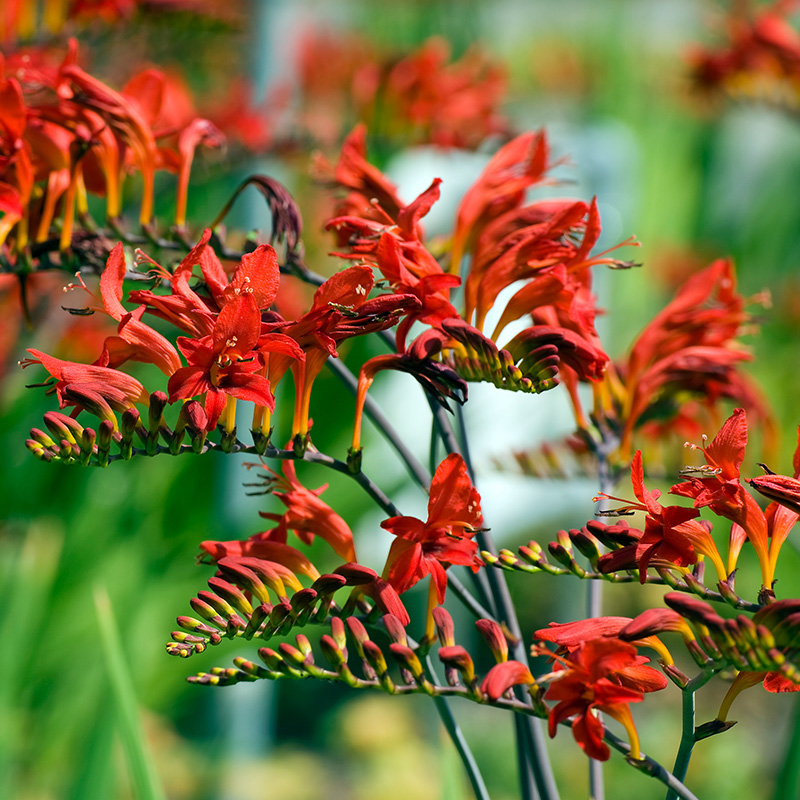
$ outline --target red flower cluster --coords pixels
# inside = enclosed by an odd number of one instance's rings
[[[465,286],[465,308],[461,316],[450,301],[450,291],[460,283],[458,276],[445,272],[426,246],[420,222],[439,197],[439,179],[407,206],[398,199],[395,187],[367,161],[363,128],[357,128],[346,141],[336,168],[320,164],[328,178],[349,192],[328,225],[347,248],[339,257],[363,260],[378,269],[396,292],[415,296],[420,304],[398,329],[398,356],[365,365],[361,377],[361,392],[365,392],[377,369],[394,368],[413,373],[424,382],[432,379],[425,366],[432,356],[449,353],[440,361],[467,380],[486,380],[513,390],[540,391],[554,386],[557,372],[575,397],[577,381],[600,381],[608,361],[594,327],[595,312],[590,269],[593,265],[629,266],[605,254],[589,255],[601,232],[596,202],[546,201],[525,205],[526,190],[544,182],[551,165],[545,132],[522,135],[500,148],[463,199],[457,214],[450,270],[456,272],[464,254],[472,255]],[[503,289],[522,280],[526,282],[507,303],[490,340],[482,331],[488,314]],[[501,351],[495,343],[509,323],[529,315],[533,324],[511,338]],[[415,320],[430,326],[410,346],[406,342],[408,331]]]
[[[789,16],[798,8],[797,0],[776,0],[770,4],[757,8],[750,2],[741,2],[733,5],[726,19],[726,42],[710,49],[695,48],[689,57],[693,78],[701,89],[721,89],[735,97],[762,100],[772,104],[777,103],[796,109],[800,87],[800,36],[789,20]]]
[[[628,704],[643,701],[645,693],[664,689],[668,681],[663,674],[646,665],[649,659],[637,655],[634,645],[612,638],[595,638],[581,643],[564,658],[558,657],[557,672],[543,698],[558,702],[549,713],[549,734],[554,738],[559,723],[571,717],[573,735],[580,746],[592,759],[607,760],[610,754],[608,746],[603,742],[604,728],[594,711],[604,712],[624,726],[629,737],[631,758],[640,759],[639,741]]]
[[[115,370],[129,360],[153,363],[167,375],[169,402],[203,397],[208,430],[214,429],[222,416],[225,431],[233,431],[237,398],[255,403],[257,410],[254,425],[269,433],[269,413],[275,405],[272,390],[291,365],[294,373],[297,398],[293,433],[307,434],[310,391],[314,380],[328,355],[336,355],[337,341],[392,326],[404,310],[417,304],[413,296],[389,295],[368,299],[373,283],[372,270],[356,266],[338,274],[318,288],[311,309],[297,320],[286,320],[270,309],[276,296],[280,277],[277,258],[271,245],[263,245],[244,257],[231,278],[209,244],[211,234],[210,229],[171,274],[152,262],[156,274],[171,282],[171,294],[165,295],[148,290],[134,290],[128,298],[140,306],[130,312],[121,304],[126,263],[121,244],[112,251],[100,282],[99,308],[119,322],[118,336],[106,338],[102,352],[92,366],[60,362],[35,350],[25,365],[41,362],[56,380],[62,407],[73,403],[77,410],[90,407],[75,399],[75,388],[87,382],[98,384],[97,370],[109,376],[102,385],[91,386],[107,400],[128,406],[135,402],[147,403],[147,394],[139,383]],[[177,338],[177,351],[170,341],[141,320],[145,311],[167,320],[187,335]],[[210,295],[200,295],[188,285],[195,267],[199,266]],[[124,400],[111,394],[123,378],[127,381]],[[64,395],[65,380],[72,386],[72,401]]]
[[[505,133],[507,125],[497,111],[506,87],[504,70],[479,49],[473,48],[458,60],[450,61],[450,46],[441,38],[431,38],[416,50],[400,57],[378,51],[372,43],[355,35],[325,33],[310,31],[303,37],[298,54],[298,69],[302,107],[299,113],[299,124],[319,141],[332,143],[340,134],[340,120],[354,117],[369,122],[374,134],[382,139],[410,144],[428,143],[446,147],[475,148],[490,135]]]
[[[75,212],[87,212],[86,193],[91,192],[105,197],[107,217],[114,219],[121,213],[122,185],[127,174],[135,170],[141,175],[143,185],[140,215],[142,225],[152,222],[155,171],[165,169],[178,173],[176,224],[184,223],[189,172],[196,148],[201,145],[219,147],[225,138],[213,123],[196,115],[182,85],[153,68],[135,75],[121,91],[116,91],[78,66],[78,46],[73,39],[61,64],[54,64],[48,53],[36,51],[8,55],[0,69],[0,205],[6,213],[0,228],[0,242],[9,241],[11,251],[23,251],[31,237],[38,242],[48,237],[60,206],[62,250],[70,245]],[[36,185],[42,190],[43,202],[32,203]],[[13,229],[14,240],[7,240]]]

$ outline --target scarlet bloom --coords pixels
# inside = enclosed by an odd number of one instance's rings
[[[190,365],[177,370],[171,377],[168,384],[170,402],[205,394],[205,410],[208,417],[208,430],[214,430],[229,396],[274,409],[274,399],[270,391],[269,382],[261,375],[253,374],[262,370],[264,363],[252,352],[260,336],[260,314],[255,302],[250,294],[241,294],[223,308],[214,325],[211,335],[200,339],[178,338],[178,346]]]
[[[700,513],[697,509],[674,506],[665,507],[658,503],[659,490],[649,491],[644,485],[641,451],[636,451],[631,467],[631,480],[638,503],[632,503],[607,495],[600,496],[626,503],[625,509],[646,511],[645,531],[638,541],[601,557],[599,563],[601,572],[610,572],[635,566],[639,569],[641,582],[645,583],[648,566],[653,559],[683,568],[698,562],[698,555],[707,556],[713,563],[721,580],[725,580],[727,574],[718,551],[707,526],[697,519]]]
[[[343,518],[339,515],[319,497],[327,488],[327,483],[315,490],[308,489],[301,484],[297,477],[294,465],[291,461],[284,461],[282,465],[283,477],[268,469],[270,476],[266,478],[267,483],[275,488],[271,491],[288,509],[282,514],[260,512],[261,516],[278,523],[276,528],[250,538],[250,545],[257,548],[266,541],[286,543],[288,531],[293,530],[301,541],[308,545],[312,544],[315,536],[319,535],[342,558],[348,562],[356,562],[356,556],[352,532]]]
[[[381,523],[382,527],[397,537],[390,550],[383,576],[401,594],[409,589],[430,573],[439,604],[443,603],[447,584],[446,568],[454,564],[472,567],[475,572],[482,566],[476,542],[471,538],[482,523],[479,493],[471,484],[465,463],[459,454],[450,454],[438,467],[432,479],[427,522],[408,516],[393,517]]]
[[[672,487],[669,493],[692,498],[695,508],[710,507],[713,512],[734,522],[731,534],[731,554],[728,566],[732,570],[745,536],[752,544],[762,569],[762,583],[768,589],[771,585],[775,567],[770,562],[768,539],[769,535],[767,519],[755,500],[740,483],[740,468],[743,461],[747,440],[747,424],[744,410],[740,408],[735,410],[711,442],[695,448],[703,451],[707,466],[698,470],[699,475],[685,477],[685,482]]]
[[[629,703],[642,701],[645,693],[665,688],[667,681],[663,674],[645,665],[649,659],[637,655],[634,646],[613,638],[591,639],[582,644],[561,661],[562,668],[544,695],[544,699],[559,701],[549,714],[549,735],[554,738],[559,723],[571,717],[573,734],[579,745],[589,757],[607,761],[611,752],[603,741],[604,727],[594,712],[601,711],[621,723],[629,735],[631,759],[640,759],[639,741],[629,708]]]
[[[634,622],[630,617],[606,616],[565,623],[550,622],[548,628],[540,629],[533,634],[536,639],[552,642],[557,645],[559,654],[565,654],[573,651],[589,640],[604,638],[622,638],[638,646],[649,647],[657,651],[665,663],[672,664],[673,660],[669,651],[657,636],[652,635],[629,637],[622,634]]]

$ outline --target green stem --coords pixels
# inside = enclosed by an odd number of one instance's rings
[[[526,800],[538,796],[543,800],[558,800],[559,795],[546,747],[543,730],[540,721],[530,716],[522,718],[516,718],[518,765],[522,797]],[[486,570],[479,573],[488,579],[490,596],[497,611],[497,619],[505,622],[513,637],[510,649],[512,658],[524,664],[528,665],[528,655],[515,610],[504,575],[498,570]],[[461,453],[461,448],[443,408],[429,396],[429,404],[442,440],[449,452]],[[478,531],[476,536],[480,549],[496,554],[496,548],[488,531]],[[467,449],[462,455],[473,483],[476,481]]]
[[[438,695],[433,695],[434,703],[441,720],[459,755],[473,789],[478,800],[490,800],[488,791],[479,768],[459,726],[445,697]],[[435,683],[439,683],[430,658],[427,655],[425,660],[427,668]]]
[[[691,682],[682,690],[682,733],[678,751],[672,773],[679,781],[684,781],[695,743],[695,693],[696,689]],[[671,786],[666,794],[666,800],[676,800],[677,794]]]

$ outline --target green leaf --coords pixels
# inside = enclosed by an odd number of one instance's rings
[[[129,769],[134,796],[139,800],[161,800],[165,797],[142,731],[136,694],[129,669],[124,658],[120,637],[107,592],[104,587],[96,586],[94,593],[97,619],[101,637],[104,660],[111,687],[113,701],[117,715],[117,727]]]

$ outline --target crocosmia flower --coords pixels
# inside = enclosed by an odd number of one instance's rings
[[[472,537],[482,524],[479,492],[472,486],[464,461],[460,455],[450,454],[438,467],[431,482],[427,521],[408,516],[393,517],[381,523],[382,527],[397,537],[390,550],[383,575],[400,594],[406,591],[430,573],[439,605],[444,601],[447,579],[445,571],[452,564],[468,566],[477,571],[483,563],[478,556],[478,546]]]
[[[601,638],[586,641],[561,661],[561,669],[544,696],[545,700],[558,701],[549,713],[549,735],[554,738],[559,722],[572,718],[572,728],[575,739],[588,756],[600,760],[607,760],[610,754],[609,747],[603,742],[604,728],[595,711],[602,711],[625,727],[630,743],[630,757],[640,759],[639,741],[628,704],[642,701],[645,693],[665,688],[667,680],[663,674],[646,665],[648,659],[638,655],[632,645],[613,638]]]

